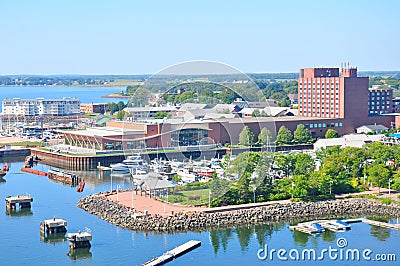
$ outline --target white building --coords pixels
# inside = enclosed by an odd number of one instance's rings
[[[31,99],[26,99],[15,98],[11,99],[3,99],[2,104],[2,115],[23,115],[27,116],[48,115],[60,116],[71,115],[75,115],[80,113],[80,100],[77,98],[48,99],[41,98]]]
[[[388,128],[382,125],[364,125],[357,128],[356,129],[356,133],[360,134],[364,133],[365,134],[372,133],[379,134],[388,130]]]
[[[314,144],[314,151],[320,150],[320,149],[324,148],[324,149],[336,146],[343,147],[355,147],[362,148],[365,144],[369,143],[383,140],[385,136],[383,134],[377,135],[354,134],[348,134],[350,135],[345,135],[339,138],[335,138],[321,139],[317,140]]]

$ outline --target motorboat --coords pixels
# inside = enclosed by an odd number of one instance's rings
[[[325,230],[322,225],[316,222],[311,222],[313,223],[306,223],[302,224],[302,228],[303,227],[305,231],[309,231],[306,233],[310,233],[312,234],[317,233],[321,233],[325,231]]]
[[[111,164],[110,167],[113,173],[114,172],[124,172],[128,173],[129,172],[129,168],[127,164],[123,163],[118,163],[116,164]]]
[[[148,171],[136,168],[135,169],[131,168],[130,171],[131,177],[134,179],[140,179],[138,180],[146,179],[150,176],[149,175]]]
[[[196,175],[194,173],[190,173],[188,169],[184,168],[179,168],[176,172],[178,176],[182,179],[183,182],[187,183],[191,183],[196,181]]]
[[[336,231],[344,231],[349,230],[351,229],[351,225],[341,220],[335,220],[331,221],[327,221],[328,229],[332,229]]]
[[[112,171],[117,172],[129,172],[134,171],[137,169],[141,170],[145,170],[147,171],[148,166],[146,162],[139,156],[141,155],[130,155],[132,156],[127,156],[127,158],[120,163],[110,165]]]

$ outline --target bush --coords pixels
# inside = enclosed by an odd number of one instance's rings
[[[168,195],[168,201],[172,203],[180,203],[186,200],[186,197],[185,197],[181,195],[170,195],[172,194]]]
[[[283,193],[278,193],[269,195],[269,200],[282,200],[287,199],[291,197],[291,195],[285,192],[281,192]]]
[[[391,198],[383,198],[382,200],[381,198],[381,203],[384,204],[388,205],[391,204],[392,200]]]
[[[196,200],[200,200],[200,196],[196,195],[191,195],[193,196],[189,196],[188,199],[190,201]]]

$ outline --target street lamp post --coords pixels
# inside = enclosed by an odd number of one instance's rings
[[[119,193],[120,185],[118,184],[116,188],[117,196],[117,203],[119,200]]]
[[[211,201],[211,190],[209,190],[209,204],[208,205],[210,206],[208,206],[210,209]]]
[[[388,180],[389,184],[389,188],[388,186],[389,190],[389,196],[390,198],[391,191],[390,187],[392,180],[393,179],[390,179]]]
[[[253,201],[255,204],[256,199],[255,194],[257,188],[254,186],[253,189]]]
[[[332,185],[333,181],[331,179],[330,181],[330,196],[332,193]]]
[[[293,194],[295,186],[295,184],[296,183],[292,182],[292,193],[291,197],[293,200]]]

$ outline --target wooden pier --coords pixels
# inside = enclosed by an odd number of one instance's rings
[[[47,174],[48,178],[52,180],[66,184],[71,184],[69,185],[75,186],[79,184],[82,180],[76,175],[72,173],[62,171],[54,170],[49,170]]]
[[[291,230],[294,230],[308,234],[315,234],[320,233],[319,231],[310,227],[305,225],[306,224],[300,224],[293,226],[289,226],[290,231]]]
[[[142,266],[153,266],[162,265],[166,263],[171,261],[176,258],[183,255],[188,252],[200,246],[201,246],[201,241],[193,240],[191,240],[181,245],[169,251],[168,251],[162,255],[142,264]]]
[[[65,233],[67,232],[66,228],[67,224],[66,220],[53,218],[53,219],[44,220],[44,221],[40,223],[40,231],[41,235],[47,235],[54,234]]]
[[[19,204],[19,208],[22,209],[27,209],[31,208],[31,202],[33,202],[33,198],[28,195],[24,196],[16,195],[18,196],[10,196],[6,197],[6,209],[9,210],[16,210],[16,204]]]
[[[69,233],[67,236],[67,238],[70,242],[70,249],[86,248],[86,249],[91,247],[91,243],[90,242],[92,239],[92,234],[89,232],[80,232],[76,233]]]
[[[389,223],[376,221],[368,219],[362,218],[362,222],[363,222],[367,224],[381,227],[393,229],[400,230],[400,224],[391,224]]]

